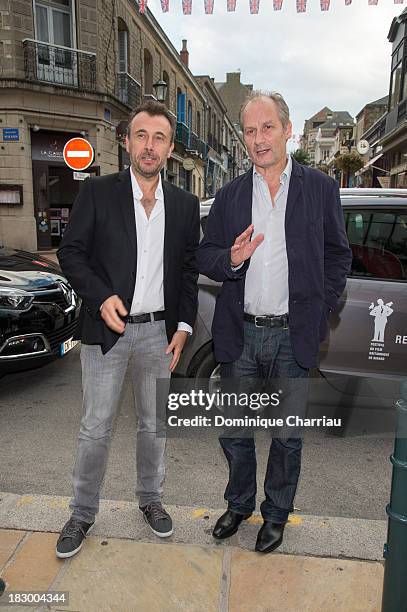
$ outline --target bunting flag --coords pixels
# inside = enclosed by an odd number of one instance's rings
[[[147,1],[149,0],[139,0],[139,9],[140,13],[144,14],[147,7]]]
[[[259,10],[259,6],[260,0],[249,0],[250,9],[250,13],[253,14],[258,14]]]
[[[191,15],[192,11],[192,0],[182,0],[182,6],[183,14],[186,15]]]
[[[192,0],[182,0],[182,10],[184,15],[192,15]],[[249,0],[250,14],[259,14],[260,0]],[[296,0],[296,9],[297,13],[305,13],[307,8],[307,0]],[[214,0],[204,0],[204,8],[206,14],[213,14],[214,6]],[[147,9],[148,0],[136,0],[140,13],[144,13]],[[320,0],[320,11],[330,11],[330,0]],[[236,4],[237,0],[227,0],[227,12],[234,12],[236,9]],[[162,11],[164,13],[169,12],[169,4],[170,0],[160,0]],[[273,0],[273,9],[276,11],[282,10],[283,0]],[[368,5],[374,6],[378,5],[378,0],[368,0]],[[344,0],[345,6],[348,6],[352,4],[352,0]],[[405,0],[394,0],[394,4],[403,4]]]

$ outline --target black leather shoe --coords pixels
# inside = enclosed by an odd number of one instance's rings
[[[264,523],[260,530],[258,534],[256,543],[255,547],[255,551],[263,553],[267,553],[271,552],[276,549],[280,546],[283,540],[283,535],[285,523],[275,523],[271,521],[264,521]]]
[[[248,519],[251,515],[251,513],[245,514],[239,514],[231,510],[227,510],[218,520],[213,530],[212,534],[214,538],[219,539],[224,539],[230,537],[238,531],[239,526],[242,521]]]

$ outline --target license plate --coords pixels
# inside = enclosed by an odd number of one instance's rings
[[[62,357],[64,355],[68,352],[78,344],[78,341],[74,340],[73,337],[71,337],[60,345],[60,353]]]

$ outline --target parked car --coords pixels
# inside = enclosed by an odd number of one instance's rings
[[[344,393],[355,394],[360,387],[361,379],[390,379],[398,381],[407,375],[407,190],[381,189],[342,189],[341,198],[347,233],[353,254],[352,268],[348,277],[346,288],[335,312],[331,313],[329,333],[321,345],[319,373],[334,383],[338,390]],[[176,373],[182,376],[210,379],[210,385],[218,386],[219,368],[214,357],[211,335],[211,326],[216,298],[220,284],[201,275],[199,279],[199,311],[194,332],[185,349]],[[213,199],[201,203],[201,223],[203,230]]]
[[[76,343],[73,338],[80,310],[80,301],[57,265],[35,254],[0,246],[0,375],[8,373],[37,367],[66,354]]]

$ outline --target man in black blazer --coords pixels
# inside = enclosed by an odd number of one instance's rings
[[[326,334],[329,311],[333,310],[344,288],[351,260],[337,184],[333,179],[317,170],[302,166],[286,154],[286,142],[292,136],[288,107],[280,94],[253,93],[242,107],[241,126],[253,168],[223,187],[217,194],[207,221],[205,233],[197,254],[199,272],[223,284],[216,303],[212,331],[216,359],[221,363],[221,378],[236,380],[236,384],[263,379],[304,379],[295,398],[296,412],[305,409],[308,369],[316,366],[320,342]],[[264,523],[258,535],[255,550],[269,553],[281,544],[285,524],[292,509],[300,471],[302,440],[297,436],[272,439],[264,485],[265,499],[261,505]],[[241,521],[249,517],[255,508],[256,484],[256,457],[253,437],[228,437],[219,438],[229,465],[229,480],[225,495],[229,509],[218,520],[213,532],[214,538],[225,538],[236,532]]]
[[[161,504],[164,476],[165,435],[157,435],[156,402],[156,380],[169,378],[177,364],[188,335],[192,332],[197,310],[197,271],[195,257],[199,239],[199,201],[195,196],[161,180],[161,172],[174,147],[175,121],[163,104],[149,100],[133,111],[129,119],[126,144],[132,167],[120,173],[86,180],[76,201],[58,253],[61,268],[83,301],[76,338],[82,341],[81,354],[84,410],[73,477],[74,496],[70,505],[72,516],[63,529],[57,544],[57,557],[70,557],[79,551],[99,509],[99,494],[105,471],[112,425],[123,381],[129,362],[138,417],[137,442],[137,481],[136,492],[144,519],[157,536],[166,537],[172,534],[172,520]]]

